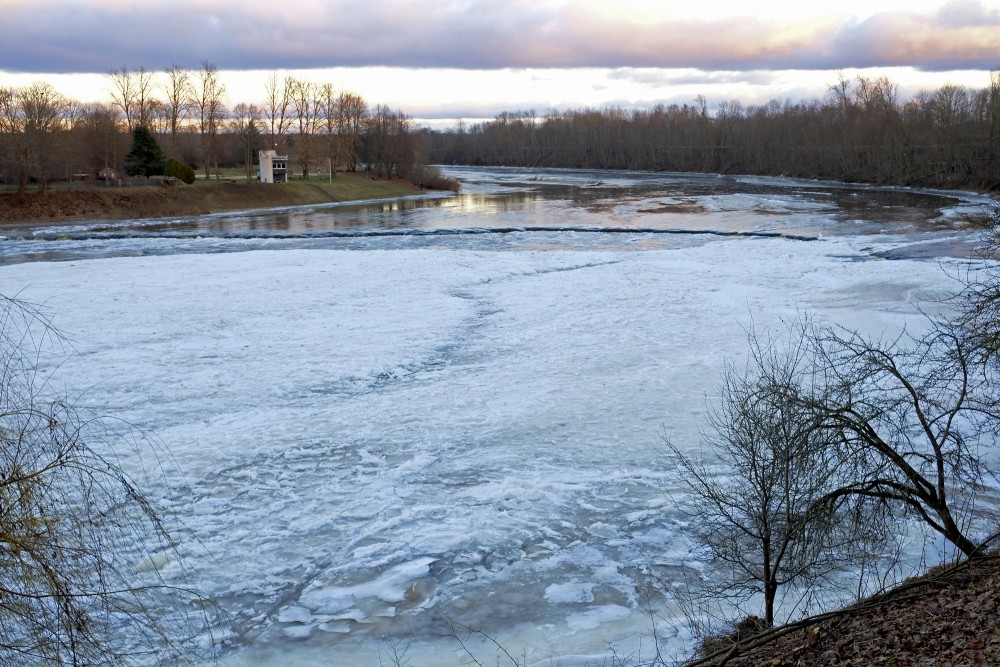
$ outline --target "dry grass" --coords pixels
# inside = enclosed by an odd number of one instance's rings
[[[52,190],[46,193],[29,192],[19,196],[11,192],[0,193],[0,225],[95,218],[104,219],[148,218],[206,214],[215,212],[398,197],[418,194],[421,190],[408,181],[380,179],[375,180],[363,173],[337,174],[333,181],[316,179],[276,185],[235,180],[200,181],[191,186],[120,188],[98,188],[75,190]]]

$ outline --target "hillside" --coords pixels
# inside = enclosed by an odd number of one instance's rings
[[[811,622],[794,623],[746,640],[736,647],[690,665],[727,665],[733,667],[873,666],[878,665],[906,666],[913,665],[1000,665],[1000,555],[995,555],[947,568],[937,568],[926,576],[909,582],[881,596],[869,599],[847,609],[823,615]]]
[[[44,193],[29,191],[20,196],[13,192],[0,192],[0,225],[83,219],[108,219],[149,218],[194,215],[233,210],[316,204],[335,202],[398,197],[418,194],[422,191],[407,180],[374,180],[363,173],[338,174],[332,183],[318,180],[307,182],[297,181],[279,185],[230,181],[202,181],[189,185],[114,188],[54,189]]]

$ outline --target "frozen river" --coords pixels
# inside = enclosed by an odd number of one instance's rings
[[[169,518],[182,521],[183,580],[216,600],[225,612],[223,665],[389,665],[392,647],[408,647],[407,665],[462,665],[456,640],[446,637],[449,619],[487,631],[528,664],[576,665],[606,655],[609,641],[628,653],[650,639],[639,591],[663,589],[686,561],[687,547],[665,483],[662,436],[693,449],[724,362],[743,354],[746,328],[775,326],[802,313],[873,333],[920,321],[915,309],[954,289],[976,235],[963,226],[987,201],[974,195],[857,188],[789,180],[592,172],[455,169],[464,186],[461,196],[150,221],[4,230],[0,246],[0,292],[40,304],[74,344],[68,358],[52,361],[53,385],[85,407],[132,422],[155,435],[172,457],[148,493]],[[492,648],[473,640],[478,660],[494,664]],[[687,638],[664,627],[670,647],[683,649]],[[164,572],[181,579],[181,566],[170,561]],[[125,455],[123,466],[138,472],[141,462]]]

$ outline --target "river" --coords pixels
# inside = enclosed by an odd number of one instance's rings
[[[918,326],[958,284],[980,235],[972,225],[991,202],[976,194],[849,186],[787,179],[583,171],[453,168],[445,174],[462,180],[462,194],[164,220],[102,221],[5,229],[0,244],[0,292],[40,304],[73,345],[43,359],[51,384],[83,408],[125,420],[151,433],[169,455],[152,477],[147,450],[120,452],[123,467],[151,483],[145,490],[177,530],[180,557],[163,554],[163,575],[201,590],[226,612],[213,631],[224,665],[392,664],[395,650],[413,667],[464,664],[449,622],[483,630],[526,664],[581,665],[608,658],[610,643],[622,654],[650,656],[651,621],[643,602],[652,602],[661,618],[655,626],[667,653],[689,649],[690,636],[663,594],[685,572],[698,572],[664,465],[664,436],[695,452],[724,363],[744,358],[747,329],[777,330],[804,313],[871,334]],[[497,647],[474,636],[469,645],[483,664],[494,664]]]

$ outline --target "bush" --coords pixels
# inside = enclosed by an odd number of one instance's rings
[[[195,172],[193,168],[173,158],[167,158],[164,175],[170,177],[174,177],[187,184],[193,184],[196,179]]]
[[[438,167],[431,165],[418,165],[411,168],[406,176],[411,182],[425,189],[444,190],[455,192],[459,191],[460,185],[458,180],[446,178],[441,172]]]
[[[128,665],[163,657],[177,663],[196,658],[175,637],[204,624],[207,618],[188,618],[185,611],[198,596],[166,584],[155,572],[137,573],[135,563],[175,557],[168,528],[132,479],[112,461],[122,448],[148,444],[132,427],[111,420],[88,417],[44,391],[49,378],[40,377],[37,365],[42,343],[60,341],[43,317],[31,306],[0,296],[0,592],[0,665],[36,664],[57,665]],[[156,610],[173,608],[169,630]]]

